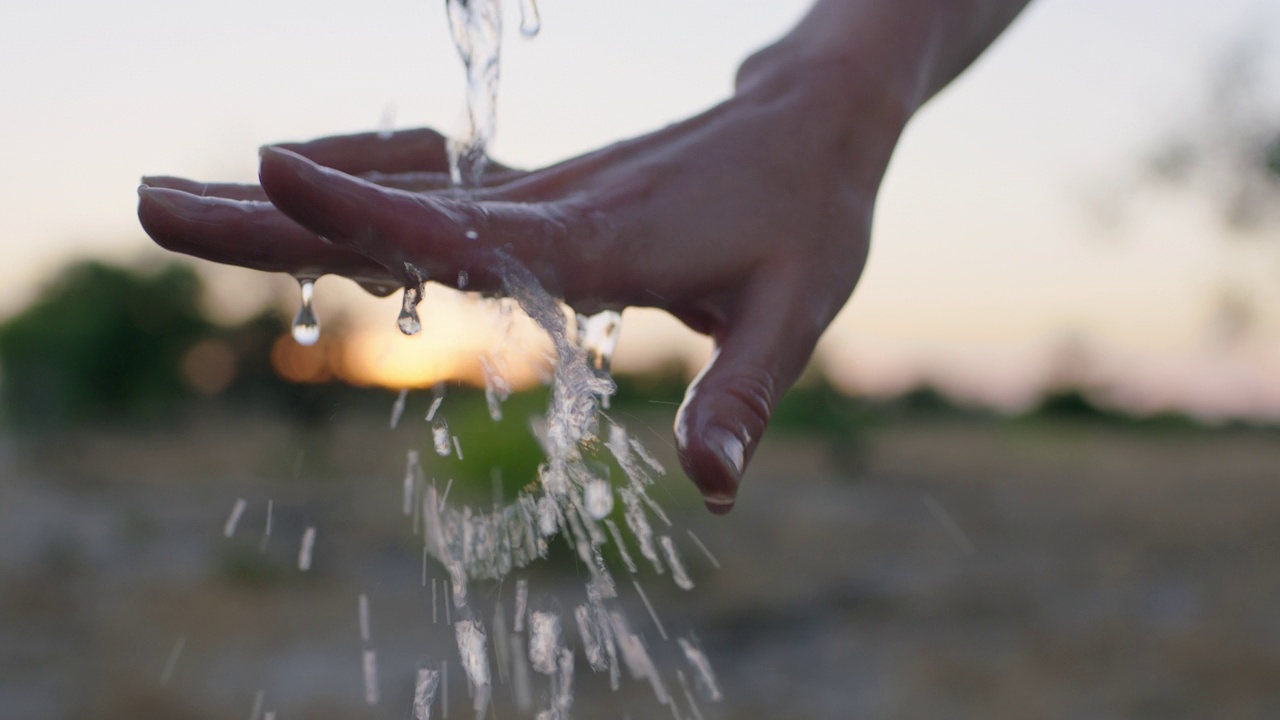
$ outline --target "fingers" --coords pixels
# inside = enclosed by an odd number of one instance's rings
[[[449,168],[447,138],[434,130],[422,128],[388,133],[367,133],[323,138],[303,143],[284,143],[277,146],[300,155],[318,164],[350,174],[427,172],[440,173],[448,178]],[[506,172],[511,169],[490,160],[489,169],[493,172]]]
[[[321,165],[352,174],[371,172],[392,173],[426,171],[447,173],[449,168],[445,137],[431,129],[415,129],[386,134],[375,132],[322,138],[302,143],[283,143],[277,146],[287,149]]]
[[[163,188],[181,191],[185,193],[199,197],[216,197],[230,200],[251,201],[264,201],[268,198],[258,185],[252,185],[232,183],[205,183],[177,177],[167,176],[148,176],[142,178],[142,184],[150,188]]]
[[[298,276],[343,275],[370,285],[387,284],[391,278],[383,267],[366,257],[347,249],[328,245],[305,228],[290,220],[265,201],[242,201],[193,195],[173,188],[139,187],[139,218],[145,231],[159,245],[169,250],[216,262],[271,272],[287,272]]]
[[[765,430],[777,402],[803,370],[827,321],[819,310],[808,306],[802,284],[774,275],[751,286],[707,366],[691,384],[676,418],[675,431],[682,466],[701,491],[708,510],[719,515],[729,512],[736,501],[740,480]]]
[[[473,289],[485,291],[500,288],[501,280],[496,261],[498,252],[505,252],[524,262],[552,292],[562,292],[557,271],[572,260],[572,254],[563,252],[563,240],[568,237],[567,223],[554,208],[541,204],[504,202],[492,194],[473,193],[480,201],[436,195],[422,195],[384,187],[317,164],[285,149],[263,148],[259,179],[270,201],[292,219],[327,240],[377,260],[405,284],[431,277],[448,282],[464,269],[472,279]]]

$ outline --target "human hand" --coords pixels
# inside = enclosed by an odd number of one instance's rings
[[[675,432],[682,464],[714,513],[731,509],[743,474],[777,402],[805,367],[817,340],[852,291],[866,258],[872,208],[879,182],[906,116],[896,98],[871,87],[859,97],[844,91],[835,110],[821,78],[756,72],[748,62],[734,97],[698,116],[646,136],[529,173],[496,168],[480,189],[449,189],[443,137],[431,131],[352,136],[262,149],[259,186],[206,184],[172,178],[147,178],[140,192],[139,218],[152,239],[167,249],[223,263],[302,276],[345,275],[380,295],[417,282],[409,266],[449,285],[466,270],[469,290],[500,291],[499,250],[524,263],[548,289],[583,314],[632,306],[660,307],[715,341],[715,356],[690,387],[677,417]]]

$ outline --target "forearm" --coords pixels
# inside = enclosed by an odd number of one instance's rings
[[[1006,29],[1030,0],[818,0],[803,20],[776,44],[747,60],[739,74],[739,86],[766,77],[789,76],[789,80],[810,79],[838,93],[842,87],[861,92],[876,86],[901,104],[907,117],[958,76]]]

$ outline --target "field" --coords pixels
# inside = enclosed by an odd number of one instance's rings
[[[1050,719],[1280,718],[1280,443],[1272,431],[1240,429],[1145,429],[1079,421],[896,417],[848,439],[780,433],[761,449],[734,514],[724,519],[708,517],[681,476],[667,476],[654,496],[669,509],[697,588],[687,594],[649,571],[640,579],[672,634],[697,633],[717,669],[726,700],[699,706],[704,718],[915,718]],[[405,448],[429,443],[419,417],[390,433],[384,414],[351,411],[317,425],[299,426],[269,413],[202,411],[165,426],[88,430],[3,440],[0,462],[0,718],[248,718],[258,690],[280,719],[409,718],[413,667],[421,658],[442,656],[453,644],[442,618],[433,625],[430,591],[422,586],[420,548],[399,508]],[[579,659],[575,718],[666,718],[646,686],[625,680],[617,695]],[[370,596],[382,700],[373,708],[364,705],[356,597]],[[652,404],[628,420],[671,469],[677,466],[665,438],[671,419]],[[573,562],[561,558],[533,575],[534,586],[553,590],[581,584]],[[298,540],[305,526],[318,527],[314,569],[297,571]],[[223,538],[223,525],[237,497],[249,501],[235,537]],[[470,718],[464,686],[454,678],[451,714]],[[498,685],[496,718],[515,718],[508,685]],[[683,529],[692,528],[720,560],[718,571],[690,542]],[[474,592],[511,604],[511,583]],[[273,501],[273,533],[260,553],[267,498]],[[645,614],[623,583],[631,618],[646,626]],[[183,645],[166,683],[161,676],[179,638]]]

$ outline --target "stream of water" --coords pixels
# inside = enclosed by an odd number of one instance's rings
[[[672,641],[640,583],[641,570],[628,550],[626,534],[656,575],[667,574],[679,589],[694,589],[671,529],[672,522],[647,492],[664,468],[624,426],[601,416],[615,390],[610,370],[621,327],[621,314],[610,310],[592,316],[572,315],[515,259],[497,252],[502,291],[549,336],[555,353],[550,402],[538,438],[546,457],[535,479],[511,501],[485,509],[448,503],[449,485],[442,491],[426,477],[418,450],[408,451],[401,509],[423,541],[423,587],[427,578],[426,557],[433,557],[449,576],[442,604],[446,621],[454,627],[457,653],[417,667],[412,710],[415,720],[429,720],[435,707],[447,718],[450,659],[462,668],[476,718],[483,719],[489,713],[495,676],[509,687],[515,706],[539,720],[568,720],[573,706],[576,653],[564,628],[571,622],[589,670],[607,675],[611,688],[620,689],[624,667],[632,680],[649,684],[658,702],[668,706],[674,717],[703,717],[684,671],[704,701],[717,702],[721,695],[711,664],[692,636],[675,638],[684,668],[660,668],[652,651],[655,636],[665,643]],[[451,180],[463,190],[480,186],[488,161],[487,148],[494,135],[503,23],[500,0],[446,0],[450,30],[467,74],[466,108],[461,132],[448,144]],[[583,601],[565,613],[558,599],[543,592],[532,602],[527,577],[516,578],[510,630],[501,599],[489,603],[469,593],[471,583],[497,581],[544,558],[554,540],[562,537],[588,571]],[[369,639],[369,599],[362,594],[358,602],[366,703],[379,703],[377,654]],[[609,569],[608,554],[614,554],[630,575],[628,586],[647,610],[653,631],[635,628],[624,612],[618,584]],[[444,393],[439,387],[427,417],[436,454],[462,456],[462,446],[441,410]],[[293,323],[293,336],[302,346],[316,343],[321,329],[312,308],[314,278],[299,278],[303,303]],[[412,283],[405,287],[397,325],[405,335],[421,330],[418,308],[426,275],[406,263]],[[492,355],[483,360],[487,405],[494,421],[502,418],[502,403],[512,390]],[[520,0],[521,33],[532,38],[542,25],[535,0]],[[307,528],[298,560],[300,570],[309,570],[316,528]],[[536,675],[547,678],[543,706],[534,707],[532,684]],[[592,458],[606,452],[622,471],[622,482],[613,481],[606,465]],[[402,391],[392,408],[390,427],[399,425],[408,391]],[[668,688],[674,676],[682,691],[683,706]],[[225,531],[230,535],[243,508],[236,506]],[[432,616],[438,619],[436,581],[432,579]],[[690,532],[694,544],[714,562],[707,548]],[[468,283],[465,275],[458,276],[459,289]]]

